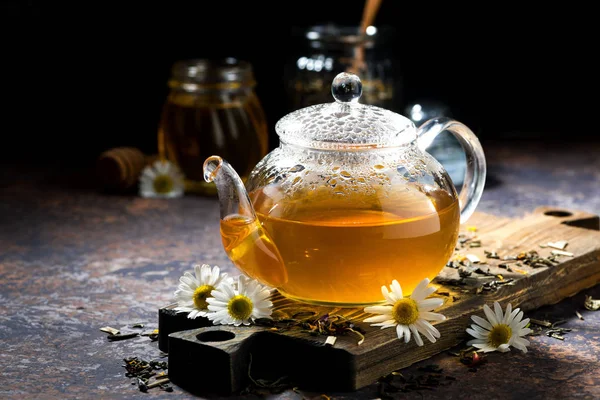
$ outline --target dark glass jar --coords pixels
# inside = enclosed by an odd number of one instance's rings
[[[158,142],[159,156],[176,164],[185,176],[186,192],[210,195],[216,194],[215,184],[204,182],[202,169],[204,160],[214,154],[225,154],[244,181],[258,161],[266,155],[268,150],[268,131],[264,112],[254,90],[255,82],[251,65],[247,62],[230,58],[223,60],[208,60],[198,59],[181,61],[174,64],[169,82],[170,91],[163,109],[158,134]]]
[[[369,27],[366,33],[360,33],[358,27],[339,26],[332,24],[314,26],[294,32],[293,56],[287,61],[285,70],[289,110],[295,110],[304,107],[331,101],[331,82],[339,72],[352,72],[360,76],[363,86],[362,103],[398,111],[401,106],[401,77],[398,63],[395,59],[392,42],[394,36],[392,27]]]

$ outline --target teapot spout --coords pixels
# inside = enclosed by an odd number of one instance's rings
[[[288,281],[288,275],[282,257],[267,231],[263,227],[258,218],[241,179],[229,163],[218,156],[211,156],[205,160],[203,168],[204,178],[207,182],[214,182],[216,186],[220,205],[220,231],[224,248],[231,261],[243,272],[262,283],[275,288],[283,286]]]
[[[218,196],[220,204],[220,217],[223,220],[232,215],[243,216],[253,220],[257,218],[253,206],[249,199],[248,194],[241,179],[230,164],[225,160],[218,156],[211,156],[206,159],[203,166],[204,180],[209,183],[214,182],[217,188]]]

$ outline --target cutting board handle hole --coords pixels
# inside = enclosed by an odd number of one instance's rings
[[[233,332],[218,330],[210,331],[200,333],[196,336],[199,341],[204,342],[222,342],[230,340],[236,337]]]
[[[544,211],[544,215],[556,217],[566,217],[574,215],[571,212],[559,210],[550,210],[545,212]]]

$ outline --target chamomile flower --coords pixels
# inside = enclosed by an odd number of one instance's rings
[[[139,179],[139,192],[140,196],[148,198],[173,198],[182,196],[184,191],[184,181],[183,176],[179,169],[173,164],[164,160],[160,160],[144,168]]]
[[[382,286],[382,293],[387,303],[386,305],[367,307],[363,310],[368,313],[381,314],[376,316],[367,318],[363,322],[372,323],[371,326],[378,326],[382,328],[395,327],[399,339],[404,338],[405,343],[409,342],[412,334],[418,346],[423,346],[422,334],[434,344],[441,334],[429,321],[441,321],[447,318],[441,314],[430,312],[443,304],[443,300],[439,298],[425,298],[433,293],[436,289],[427,285],[431,282],[427,278],[420,282],[408,298],[404,298],[401,287],[397,280],[393,281],[389,291],[386,286]]]
[[[251,279],[244,276],[238,276],[237,287],[232,284],[224,284],[212,292],[212,297],[207,299],[209,314],[206,316],[216,325],[250,325],[251,321],[260,318],[270,318],[272,311],[272,302],[268,299],[271,293],[268,288]]]
[[[194,274],[188,270],[180,279],[180,283],[174,294],[177,303],[176,312],[188,312],[188,318],[193,319],[199,316],[206,317],[208,313],[208,305],[207,300],[210,299],[211,292],[219,287],[223,284],[232,284],[233,280],[227,273],[220,273],[220,269],[217,265],[212,268],[206,264],[194,266]]]
[[[509,303],[504,314],[499,302],[494,302],[494,312],[488,305],[484,305],[483,310],[488,320],[475,315],[471,317],[474,322],[466,331],[475,338],[467,343],[468,345],[473,346],[484,352],[489,352],[497,350],[501,352],[505,352],[510,351],[510,345],[526,353],[527,351],[526,346],[531,343],[522,337],[531,332],[531,329],[524,327],[529,323],[529,319],[523,319],[523,312],[518,308],[512,311],[512,305]]]

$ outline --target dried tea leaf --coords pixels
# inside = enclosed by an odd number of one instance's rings
[[[594,299],[590,296],[586,295],[584,304],[585,308],[591,311],[596,311],[600,309],[600,300]]]
[[[547,247],[555,248],[556,249],[560,250],[564,250],[568,244],[568,242],[564,240],[560,240],[562,241],[553,242],[549,242],[547,243]]]
[[[484,254],[485,254],[487,258],[492,259],[500,259],[496,251],[492,251],[492,252],[485,250],[484,249]]]
[[[111,335],[117,335],[121,332],[118,329],[110,327],[111,326],[105,326],[107,327],[102,327],[99,329],[103,332],[108,333]]]
[[[476,255],[472,254],[467,254],[466,256],[468,260],[472,262],[471,263],[477,264],[480,263],[481,260]]]
[[[565,251],[559,250],[553,250],[551,253],[554,255],[559,255],[573,257],[574,255],[573,253]]]
[[[131,339],[136,337],[139,336],[139,333],[131,333],[127,334],[120,334],[112,335],[112,334],[107,336],[108,340],[113,341],[117,341]]]
[[[534,323],[533,324],[545,327],[551,327],[552,325],[553,324],[548,321],[544,321],[531,318],[530,319],[530,323]]]

